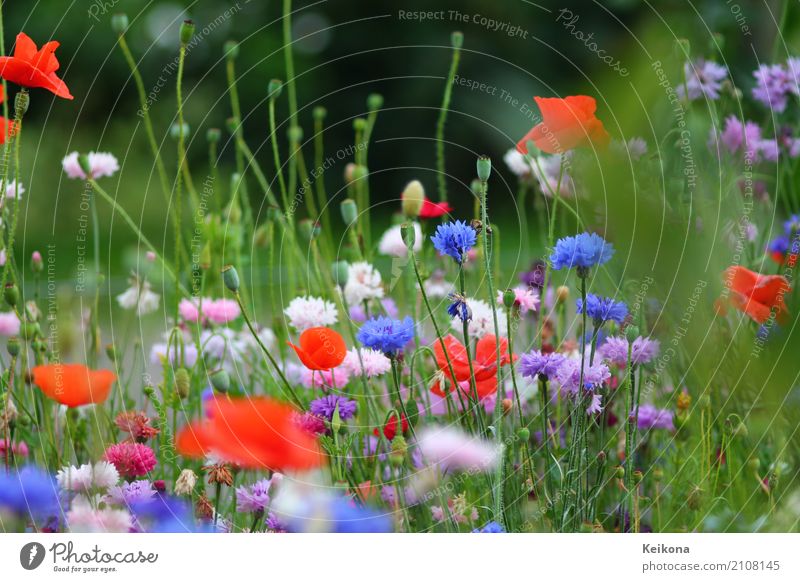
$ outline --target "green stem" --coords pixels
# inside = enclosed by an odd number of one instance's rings
[[[437,180],[438,180],[439,200],[443,201],[447,200],[446,181],[445,150],[444,131],[451,100],[453,83],[458,70],[461,48],[460,43],[456,43],[453,48],[450,68],[445,87],[436,129]]]

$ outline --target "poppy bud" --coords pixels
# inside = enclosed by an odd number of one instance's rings
[[[34,322],[38,322],[41,317],[41,312],[38,306],[35,301],[31,300],[25,303],[25,310],[28,320]]]
[[[530,431],[528,428],[522,427],[524,428],[520,428],[517,432],[517,435],[520,440],[527,443],[530,437]]]
[[[345,165],[345,168],[343,174],[344,181],[348,184],[352,183],[354,180],[353,174],[357,164],[351,162]]]
[[[662,469],[657,467],[658,468],[653,469],[652,473],[655,481],[660,482],[663,478],[664,474]]]
[[[700,396],[698,403],[699,404],[701,408],[709,408],[711,404],[710,396],[706,393],[705,393]]]
[[[503,293],[503,304],[507,309],[511,309],[514,305],[516,301],[516,294],[513,290],[509,289]]]
[[[114,344],[108,344],[105,349],[106,354],[110,361],[115,362],[116,360],[116,350]]]
[[[185,47],[191,40],[194,35],[195,29],[195,25],[192,20],[186,20],[181,24],[180,31],[180,40],[181,44]]]
[[[377,93],[373,93],[368,96],[367,101],[367,106],[369,111],[374,111],[378,110],[383,106],[384,100],[383,96]]]
[[[111,16],[111,26],[113,31],[121,37],[126,31],[129,25],[129,19],[125,13],[117,13]]]
[[[418,217],[422,209],[425,199],[425,191],[423,185],[417,180],[413,180],[407,184],[401,195],[401,204],[403,213],[410,218],[414,218]]]
[[[183,399],[189,396],[191,381],[190,375],[187,369],[182,367],[176,370],[174,380],[175,378],[175,386],[178,396]]]
[[[216,128],[209,128],[206,133],[206,138],[209,143],[216,143],[220,141],[221,137],[221,133],[220,129]]]
[[[368,170],[365,166],[361,165],[357,165],[353,168],[352,175],[352,181],[357,181],[366,178],[369,174]]]
[[[91,170],[91,165],[89,161],[88,155],[84,154],[79,154],[78,158],[78,162],[81,169],[86,176],[90,178],[92,173]]]
[[[478,178],[483,182],[487,182],[491,174],[491,159],[486,156],[480,156],[477,161],[477,172]]]
[[[14,307],[18,304],[19,298],[19,292],[18,288],[15,284],[11,283],[6,283],[4,290],[4,297],[6,302],[9,306]]]
[[[403,240],[405,244],[408,249],[413,249],[415,244],[416,236],[416,231],[413,224],[405,223],[401,225],[401,235]]]
[[[190,133],[190,128],[189,124],[185,122],[182,124],[175,122],[170,128],[170,136],[174,139],[179,139],[182,131],[184,137]]]
[[[299,225],[300,232],[304,239],[309,241],[314,239],[318,237],[321,231],[321,228],[318,222],[312,221],[311,219],[305,218],[300,221],[298,227]]]
[[[604,464],[607,456],[605,452],[605,451],[600,450],[597,454],[596,458],[598,463],[600,464]]]
[[[367,127],[367,123],[366,119],[362,118],[357,118],[353,120],[353,127],[356,132],[363,132]]]
[[[634,325],[630,325],[626,327],[625,332],[626,338],[629,342],[633,342],[639,335],[640,331],[638,327]]]
[[[303,138],[304,133],[302,127],[298,126],[290,126],[287,130],[287,136],[290,143],[293,144],[299,143]]]
[[[23,322],[20,329],[20,332],[23,338],[27,341],[31,340],[39,336],[41,332],[41,328],[37,323],[29,322]]]
[[[7,347],[8,352],[12,357],[16,357],[20,352],[20,343],[19,338],[15,337],[8,338]]]
[[[277,79],[271,79],[268,85],[268,97],[274,100],[279,98],[282,92],[283,84],[281,80]]]
[[[342,218],[344,222],[347,226],[352,226],[358,221],[358,210],[356,202],[353,200],[348,198],[341,202],[340,207]]]
[[[750,458],[747,463],[750,470],[757,473],[760,467],[760,459],[756,458]]]
[[[403,464],[407,449],[407,443],[405,439],[402,435],[397,435],[391,442],[390,462],[395,466],[399,466]]]
[[[237,41],[233,40],[227,40],[224,45],[224,52],[226,57],[232,60],[237,59],[239,52],[239,45]]]
[[[455,49],[460,49],[463,45],[464,36],[462,32],[458,31],[454,31],[451,35],[451,44]]]
[[[566,286],[559,286],[556,291],[556,299],[558,303],[564,303],[568,301],[570,292],[569,288]]]
[[[230,117],[226,119],[226,128],[229,133],[234,134],[237,132],[239,125],[235,117]]]
[[[470,184],[470,189],[473,194],[477,197],[481,196],[482,191],[482,187],[480,179],[473,179]]]
[[[337,434],[341,430],[343,423],[339,411],[339,406],[337,402],[330,422],[332,433]]]
[[[222,268],[222,273],[223,281],[227,289],[234,293],[238,293],[240,286],[240,281],[238,273],[233,265],[227,265]]]
[[[335,283],[341,288],[345,286],[347,282],[349,274],[349,264],[345,261],[338,261],[333,264],[332,269],[333,278]]]
[[[313,108],[312,114],[314,119],[320,121],[324,120],[327,114],[326,107],[318,106]]]
[[[623,479],[625,475],[625,471],[624,467],[620,466],[619,465],[616,469],[616,477],[619,479]]]
[[[33,251],[31,258],[31,268],[33,272],[38,273],[43,272],[43,264],[42,257],[39,251]]]
[[[16,94],[15,99],[15,112],[17,117],[20,118],[24,116],[28,109],[30,101],[30,97],[28,92],[23,88]]]
[[[221,368],[212,372],[209,377],[211,383],[214,389],[222,393],[226,393],[230,390],[231,381],[229,373]]]

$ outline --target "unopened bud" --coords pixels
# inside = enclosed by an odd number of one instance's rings
[[[417,180],[413,180],[407,184],[401,196],[401,206],[404,215],[410,218],[415,218],[419,216],[425,201],[425,191],[423,185]]]
[[[513,407],[513,403],[511,399],[510,398],[506,398],[502,400],[502,411],[503,415],[505,415],[509,414]]]
[[[530,431],[528,428],[522,427],[524,428],[520,428],[517,432],[517,435],[520,440],[527,443],[530,437]]]
[[[344,222],[347,226],[352,226],[358,221],[358,208],[356,202],[353,200],[348,198],[341,202],[340,207],[342,218]]]
[[[227,289],[234,293],[238,293],[240,286],[240,282],[237,270],[233,265],[227,265],[222,268],[222,273],[223,281]]]
[[[185,399],[190,393],[191,380],[189,372],[186,368],[179,368],[175,373],[175,386],[177,394],[181,399]]]
[[[363,118],[357,118],[353,120],[353,127],[356,132],[363,132],[367,127],[367,120]]]
[[[477,161],[477,174],[479,179],[483,182],[488,181],[491,174],[491,158],[484,156],[480,156]]]
[[[347,282],[349,274],[349,264],[345,261],[338,261],[333,264],[332,269],[333,278],[335,283],[341,288],[345,286]]]
[[[170,136],[174,139],[178,139],[181,137],[181,133],[185,137],[189,135],[190,131],[190,127],[188,123],[184,122],[182,124],[176,122],[171,125],[170,130]]]
[[[237,41],[233,40],[227,40],[224,45],[224,52],[226,57],[234,61],[238,56],[239,52],[239,45]]]
[[[226,393],[230,390],[231,382],[229,373],[223,369],[219,369],[212,372],[209,377],[211,383],[214,389],[222,393]]]
[[[129,21],[128,16],[124,13],[117,13],[111,16],[111,25],[112,29],[117,35],[122,36],[126,31],[129,25]]]
[[[640,331],[638,327],[634,325],[630,325],[626,327],[625,332],[626,339],[631,343],[639,337]]]
[[[271,79],[268,85],[268,97],[274,100],[279,98],[282,92],[283,84],[281,80],[277,79]]]
[[[186,20],[181,24],[180,31],[180,42],[184,47],[188,45],[194,35],[195,29],[195,23],[191,20]]]
[[[516,294],[514,290],[508,288],[503,294],[503,305],[508,309],[512,308],[516,302]]]
[[[9,354],[13,357],[19,356],[20,351],[20,342],[19,338],[15,337],[10,337],[7,342],[7,350]]]
[[[216,143],[220,141],[221,137],[221,130],[218,128],[209,128],[206,133],[206,138],[209,143]]]
[[[31,256],[31,268],[33,272],[37,273],[41,273],[43,270],[43,262],[42,257],[39,251],[34,251]]]
[[[18,304],[19,300],[19,289],[15,284],[11,283],[6,283],[4,290],[4,298],[6,302],[9,306],[14,307]]]
[[[556,299],[558,303],[566,303],[569,299],[570,292],[569,287],[561,285],[556,290]]]
[[[106,354],[110,361],[115,362],[116,360],[116,350],[114,344],[107,344],[105,350]]]
[[[458,31],[454,31],[451,35],[451,46],[457,49],[460,49],[463,45],[464,36],[462,32]]]
[[[17,117],[19,118],[23,117],[29,108],[30,98],[28,91],[23,89],[16,93],[15,100],[15,112]]]
[[[377,93],[373,93],[368,96],[367,101],[367,107],[369,111],[374,111],[379,110],[383,106],[384,100],[383,96]]]
[[[317,106],[312,110],[312,115],[314,119],[320,121],[324,120],[327,115],[327,109],[322,106]]]

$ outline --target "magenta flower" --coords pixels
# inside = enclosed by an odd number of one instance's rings
[[[145,475],[151,471],[157,463],[155,455],[152,449],[146,445],[138,443],[123,442],[109,446],[105,451],[104,458],[115,466],[120,475],[124,477],[136,477]]]

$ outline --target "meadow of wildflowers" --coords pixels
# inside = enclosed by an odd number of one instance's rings
[[[375,193],[371,155],[393,96],[371,92],[352,125],[352,144],[326,142],[327,102],[338,97],[298,94],[291,27],[287,26],[255,115],[241,107],[236,64],[244,45],[229,40],[220,55],[193,54],[205,23],[186,20],[170,42],[177,64],[155,100],[127,37],[139,23],[118,12],[100,23],[116,36],[110,58],[131,77],[124,90],[136,96],[140,109],[124,112],[138,128],[134,146],[153,168],[150,176],[127,175],[126,181],[146,180],[165,219],[158,238],[113,186],[124,168],[125,151],[72,151],[63,157],[60,196],[83,196],[85,252],[57,257],[92,275],[77,310],[59,309],[48,249],[19,245],[23,202],[44,184],[24,178],[38,143],[61,139],[45,126],[28,129],[25,114],[58,98],[77,108],[83,99],[68,74],[74,48],[5,27],[5,47],[0,37],[2,198],[0,409],[0,529],[7,532],[451,532],[787,532],[800,527],[800,468],[796,265],[800,242],[800,46],[785,48],[752,69],[726,62],[723,47],[699,48],[681,38],[640,68],[641,134],[622,127],[612,100],[634,100],[623,88],[601,94],[592,82],[555,83],[526,101],[534,117],[516,127],[507,148],[489,155],[479,130],[472,135],[469,166],[449,163],[448,126],[458,122],[452,101],[461,63],[481,50],[468,33],[452,32],[442,67],[442,99],[426,106],[435,110],[433,172],[402,165],[402,192]],[[186,61],[198,58],[225,62],[227,120],[219,129],[187,114]],[[100,243],[100,211],[137,243],[134,272],[110,273],[104,258],[123,251]],[[127,287],[111,292],[110,276],[126,277]],[[167,109],[173,120],[164,128],[154,110]],[[65,333],[81,348],[61,353]],[[40,196],[27,212],[50,212]],[[289,0],[273,17],[291,20]],[[338,157],[334,188],[326,165]],[[255,148],[248,125],[263,135]]]

